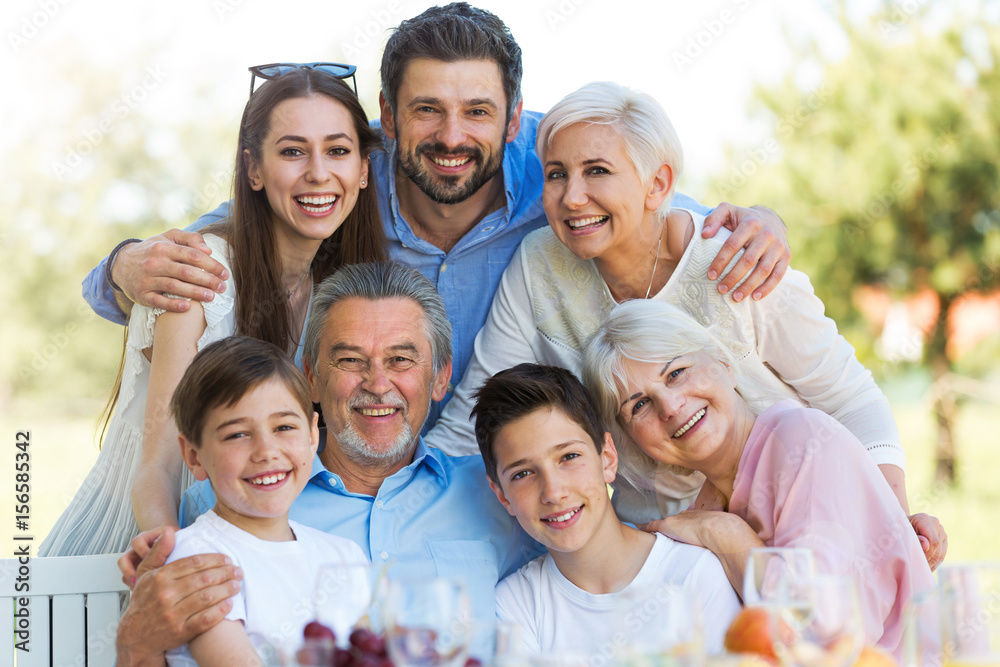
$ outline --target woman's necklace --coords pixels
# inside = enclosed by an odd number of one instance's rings
[[[661,233],[659,236],[654,263],[650,280],[644,299],[648,299],[650,294],[653,283],[655,279],[655,275],[659,257],[659,253],[662,242],[663,230],[661,227]]]
[[[311,266],[307,270],[300,278],[293,288],[292,288],[286,292],[286,298],[291,299],[292,295],[297,291],[306,277],[306,276],[311,274]],[[655,266],[654,269],[655,272]]]

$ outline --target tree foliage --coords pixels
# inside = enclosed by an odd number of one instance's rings
[[[192,121],[189,112],[174,119],[162,112],[176,102],[158,88],[148,54],[134,54],[133,64],[113,67],[75,61],[49,65],[45,88],[53,93],[45,99],[27,95],[15,96],[21,104],[31,105],[31,116],[6,137],[5,176],[0,185],[0,202],[5,220],[0,245],[7,305],[0,327],[5,350],[0,359],[0,405],[11,399],[44,400],[53,410],[66,411],[70,399],[107,396],[121,355],[122,328],[96,317],[81,298],[80,284],[86,274],[120,239],[157,233],[173,226],[183,226],[229,195],[237,123],[220,118]]]
[[[846,55],[834,60],[821,58],[817,47],[802,51],[799,71],[777,86],[756,91],[756,104],[774,119],[774,136],[757,148],[732,153],[734,167],[715,184],[723,198],[766,203],[777,209],[787,222],[796,267],[807,270],[833,318],[848,325],[857,318],[850,299],[855,286],[881,283],[901,297],[930,287],[940,299],[942,315],[928,335],[925,356],[937,378],[949,374],[951,362],[945,355],[943,315],[956,297],[969,290],[986,291],[1000,284],[1000,28],[980,18],[951,14],[949,26],[940,26],[940,5],[918,7],[908,14],[893,9],[859,22],[848,20],[843,10],[838,21],[850,44]],[[810,71],[819,73],[812,86],[800,83]]]

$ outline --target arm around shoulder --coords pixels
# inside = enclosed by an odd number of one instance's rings
[[[175,229],[137,243],[132,243],[120,249],[111,267],[111,276],[122,292],[115,291],[107,280],[107,257],[90,272],[83,282],[83,296],[98,315],[122,325],[126,321],[125,312],[118,304],[131,302],[178,312],[187,308],[186,302],[164,296],[170,294],[202,300],[211,300],[213,291],[221,292],[224,288],[225,267],[210,257],[211,252],[197,230],[228,217],[229,203],[225,202],[211,212],[203,215],[183,231]]]

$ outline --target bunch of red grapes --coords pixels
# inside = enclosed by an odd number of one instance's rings
[[[366,628],[357,628],[352,631],[349,638],[350,648],[344,649],[336,647],[336,635],[332,629],[317,621],[312,621],[305,626],[303,633],[304,643],[297,653],[296,658],[299,665],[313,667],[394,667],[394,664],[388,656],[385,639]],[[481,662],[475,658],[468,658],[464,667],[481,667]]]

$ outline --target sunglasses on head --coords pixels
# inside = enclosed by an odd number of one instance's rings
[[[253,95],[256,78],[269,79],[275,79],[291,71],[299,69],[314,69],[328,74],[339,79],[351,78],[354,91],[357,96],[356,80],[354,76],[357,68],[353,65],[328,62],[315,62],[311,63],[275,63],[249,67],[248,70],[252,73],[250,95]]]

